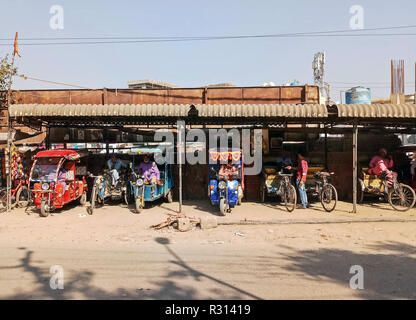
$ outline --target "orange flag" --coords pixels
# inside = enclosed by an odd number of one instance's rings
[[[21,57],[18,51],[18,42],[17,44],[18,38],[18,32],[16,32],[14,43],[14,55],[16,55],[16,54],[20,57]]]

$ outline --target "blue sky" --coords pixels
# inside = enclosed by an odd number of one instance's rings
[[[416,60],[416,36],[410,37],[310,38],[282,38],[160,43],[42,46],[20,46],[21,57],[16,62],[20,73],[39,78],[79,85],[92,88],[127,88],[127,81],[148,78],[187,87],[201,86],[214,83],[230,82],[243,86],[261,85],[267,81],[282,85],[295,79],[302,83],[313,83],[311,64],[315,52],[323,51],[327,54],[326,79],[333,84],[333,100],[339,100],[339,90],[365,82],[372,90],[373,98],[389,96],[390,59],[406,59],[406,93],[414,93],[414,64]],[[37,37],[152,36],[202,36],[304,32],[349,29],[350,16],[349,10],[352,5],[361,5],[364,9],[365,28],[415,24],[416,4],[415,0],[379,1],[362,0],[348,1],[317,0],[313,1],[231,0],[190,1],[186,0],[152,2],[148,1],[60,0],[50,1],[2,0],[3,13],[0,22],[0,38],[11,38],[17,30],[21,38]],[[64,10],[64,30],[52,30],[49,25],[50,15],[49,10],[52,5],[61,5]],[[15,79],[14,89],[58,88],[63,87],[29,80]],[[0,46],[0,56],[12,51],[12,47]],[[416,33],[416,28],[395,32]]]

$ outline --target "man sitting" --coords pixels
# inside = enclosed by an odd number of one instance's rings
[[[370,170],[369,169],[369,174],[375,175],[379,177],[381,173],[385,172],[388,180],[392,181],[393,179],[397,179],[397,173],[389,170],[393,167],[394,163],[391,155],[388,155],[387,150],[383,148],[379,150],[379,155],[373,157],[369,164]]]
[[[144,155],[143,163],[142,161],[139,166],[138,171],[139,174],[144,176],[145,180],[150,184],[160,184],[160,174],[159,170],[157,166],[154,162],[150,162],[150,158],[148,155]]]
[[[123,168],[127,168],[127,164],[125,164],[122,160],[118,159],[117,158],[115,155],[112,155],[111,160],[110,158],[107,162],[107,164],[109,171],[109,173],[112,179],[112,184],[113,188],[117,183],[119,179],[121,173],[121,169]]]
[[[220,170],[219,169],[219,174],[220,178],[226,178],[230,181],[234,180],[234,175],[237,175],[238,173],[238,169],[233,165],[232,160],[228,160],[228,163],[226,164],[222,164]]]

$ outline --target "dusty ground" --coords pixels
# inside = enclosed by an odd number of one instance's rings
[[[370,298],[389,299],[416,298],[416,258],[415,209],[402,213],[396,213],[384,204],[359,206],[359,214],[351,214],[352,204],[340,203],[335,213],[327,214],[315,203],[311,209],[288,213],[281,207],[271,202],[264,204],[244,203],[225,218],[218,217],[219,222],[236,223],[243,221],[267,221],[276,223],[267,225],[225,225],[209,230],[197,229],[184,233],[173,230],[153,231],[148,226],[164,221],[169,213],[176,213],[179,204],[159,202],[137,215],[125,206],[116,204],[97,209],[92,216],[87,216],[85,208],[73,206],[42,219],[34,212],[28,214],[20,209],[0,214],[0,299],[32,298],[97,299],[241,299],[321,299]],[[205,201],[185,202],[183,212],[190,216],[217,215],[218,208],[212,207]],[[349,286],[351,265],[361,265],[364,270],[364,290],[352,290]],[[52,290],[49,285],[50,269],[55,264],[64,268],[64,290]],[[355,223],[351,221],[364,219],[403,220],[408,222],[387,222]],[[325,221],[350,221],[345,223],[307,224]],[[290,221],[303,222],[296,224],[285,224]]]

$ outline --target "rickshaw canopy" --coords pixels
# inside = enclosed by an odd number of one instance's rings
[[[78,152],[73,150],[44,150],[46,151],[41,151],[36,154],[35,159],[42,158],[53,158],[55,157],[60,158],[64,158],[67,160],[77,160],[86,155],[83,153]]]
[[[159,147],[140,147],[136,148],[132,148],[129,153],[130,154],[134,155],[139,154],[137,155],[144,154],[148,154],[163,153],[163,148]]]
[[[238,161],[242,158],[242,154],[241,150],[210,150],[209,153],[210,159],[213,161],[225,161],[229,160]]]

